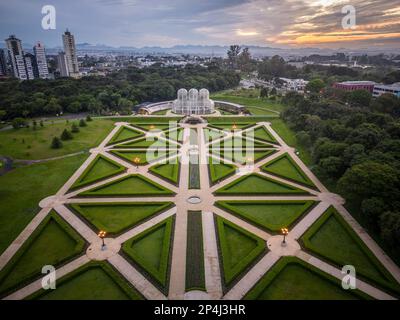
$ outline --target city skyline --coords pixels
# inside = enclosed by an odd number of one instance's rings
[[[65,3],[57,0],[52,3],[57,11],[57,29],[44,31],[41,27],[42,16],[41,11],[43,3],[35,0],[28,3],[22,0],[17,0],[10,3],[0,4],[2,15],[0,22],[2,39],[6,39],[11,34],[17,34],[19,38],[31,43],[41,41],[49,47],[61,47],[60,34],[68,28],[79,37],[79,43],[103,44],[116,47],[125,46],[139,47],[148,46],[170,47],[176,45],[226,45],[234,43],[282,48],[291,48],[312,47],[338,49],[343,48],[398,48],[400,41],[400,8],[398,1],[390,0],[371,1],[325,0],[309,1],[287,0],[277,1],[253,0],[249,1],[238,0],[203,1],[199,2],[178,0],[167,1],[155,0],[144,1],[140,0],[87,0],[76,3]],[[357,28],[353,30],[344,30],[341,26],[342,15],[341,8],[348,3],[357,9]]]

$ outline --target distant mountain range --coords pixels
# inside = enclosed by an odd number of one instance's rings
[[[170,55],[177,54],[184,54],[208,56],[225,56],[230,46],[206,45],[178,45],[171,47],[160,47],[158,46],[137,48],[128,46],[114,47],[102,44],[78,43],[77,50],[81,53],[105,53],[105,52],[117,54],[155,54],[159,55],[164,54]],[[394,54],[398,53],[399,48],[371,48],[349,49],[344,48],[338,49],[304,48],[278,48],[249,45],[242,45],[242,47],[248,47],[252,55],[256,57],[279,55],[284,57],[307,56],[314,54],[325,55],[331,55],[340,52],[356,55],[361,54],[367,54],[371,55],[383,53],[390,54]],[[62,50],[61,46],[57,47],[48,47],[46,51],[50,54],[54,54]],[[32,50],[33,45],[28,43],[22,43],[27,52]],[[3,42],[0,46],[4,47]]]

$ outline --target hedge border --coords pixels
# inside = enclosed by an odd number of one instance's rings
[[[216,149],[236,149],[234,148],[245,149],[254,149],[261,148],[259,149],[266,148],[273,148],[277,146],[269,144],[268,144],[261,141],[256,141],[254,138],[254,143],[251,147],[247,147],[247,142],[253,142],[253,141],[246,138],[247,137],[239,136],[232,136],[233,139],[227,138],[225,138],[219,141],[219,143],[218,144],[218,140],[214,142],[210,143],[209,147],[213,147]],[[232,141],[232,143],[235,139],[240,140],[242,140],[242,144],[237,146],[236,147],[234,143],[230,146],[226,146],[226,142]],[[219,145],[218,146],[217,148],[214,147]]]
[[[216,225],[217,245],[220,259],[219,260],[222,281],[224,292],[227,292],[229,288],[233,287],[235,283],[243,277],[247,270],[249,270],[269,251],[265,241],[252,233],[221,217],[214,214],[214,218]],[[232,228],[238,230],[246,236],[256,241],[257,243],[256,247],[251,251],[238,263],[233,268],[229,268],[224,262],[225,258],[229,253],[226,243],[224,225],[227,225]]]
[[[266,289],[272,284],[275,279],[288,265],[292,264],[296,264],[300,265],[321,278],[321,279],[325,280],[334,284],[340,285],[340,280],[311,265],[296,257],[281,257],[267,272],[246,294],[243,298],[243,300],[256,300],[261,294]],[[357,289],[358,290],[347,290],[348,293],[357,297],[357,298],[371,300],[372,298],[363,292]]]
[[[180,179],[181,173],[181,164],[180,159],[181,158],[177,157],[177,164],[173,164],[176,165],[178,167],[176,175],[176,181],[174,180],[172,180],[158,172],[154,171],[158,168],[165,165],[168,165],[168,163],[164,164],[165,163],[157,164],[149,168],[149,172],[154,175],[166,181],[167,182],[171,183],[176,186],[179,186]]]
[[[282,205],[291,204],[300,204],[304,203],[301,213],[292,219],[292,221],[286,226],[281,227],[292,227],[296,224],[306,215],[318,205],[319,201],[309,200],[245,200],[219,200],[221,201],[216,201],[214,205],[240,218],[261,229],[273,234],[278,234],[281,228],[274,229],[270,228],[255,220],[250,216],[244,213],[240,212],[231,205],[232,203],[239,204],[246,204],[250,205],[255,204],[284,204]]]
[[[109,197],[109,198],[122,196],[133,197],[150,196],[154,197],[159,196],[172,196],[176,194],[174,192],[159,184],[146,177],[139,174],[133,174],[126,176],[97,187],[93,189],[81,193],[77,196],[90,197]],[[125,193],[113,194],[93,194],[98,190],[120,182],[132,177],[136,177],[146,182],[159,189],[160,189],[160,192],[137,192],[134,194]]]
[[[90,228],[97,233],[100,231],[93,223],[88,220],[81,210],[81,206],[88,207],[95,206],[114,207],[119,206],[142,205],[144,206],[149,205],[160,205],[159,209],[158,209],[153,213],[145,218],[122,229],[117,232],[111,232],[106,230],[108,235],[113,237],[117,237],[142,224],[150,220],[175,206],[174,202],[123,202],[103,203],[75,203],[67,204],[67,207],[73,212]]]
[[[58,280],[57,281],[58,286],[71,280],[80,275],[93,268],[101,268],[115,283],[131,300],[137,300],[134,296],[140,296],[141,300],[145,300],[142,294],[123,277],[109,262],[105,261],[91,261],[67,274]],[[40,289],[26,298],[24,300],[38,300],[48,292],[44,289]]]
[[[155,122],[153,121],[137,123],[132,123],[128,124],[134,128],[149,132],[152,129],[147,129],[143,126],[152,125],[156,126],[159,125],[165,127],[163,126],[169,125],[170,119],[168,119],[164,122]],[[177,120],[177,126],[172,128],[169,127],[164,129],[159,129],[160,132],[164,132],[169,131],[175,128],[179,128],[179,125]]]
[[[254,129],[254,133],[258,130],[262,129],[263,130],[268,133],[268,135],[273,139],[269,140],[257,137],[254,134],[254,137],[250,137],[251,138],[252,138],[263,141],[276,145],[280,145],[279,143],[273,136],[267,128],[263,125]],[[249,137],[247,132],[243,132],[242,136]]]
[[[371,282],[379,285],[383,288],[397,295],[400,295],[400,286],[387,269],[382,264],[370,250],[367,246],[332,205],[330,206],[319,219],[313,223],[311,227],[299,239],[302,246],[307,249],[310,253],[314,254],[319,258],[337,267],[340,267],[349,263],[345,261],[339,261],[332,258],[329,254],[323,253],[313,246],[310,240],[321,228],[331,216],[333,216],[357,245],[366,256],[369,261],[376,267],[383,277],[387,279],[387,283],[378,278],[368,276],[357,270],[358,275],[361,275],[361,278],[371,283]]]
[[[208,166],[209,180],[211,185],[213,185],[217,184],[218,181],[227,179],[235,174],[237,169],[237,166],[227,163],[223,161],[220,163],[218,164],[222,164],[231,167],[231,168],[226,175],[222,177],[217,179],[216,176],[215,169],[214,165],[219,165],[217,164],[211,164],[213,157],[209,156],[208,159]]]
[[[0,272],[0,282],[12,272],[15,265],[40,236],[49,222],[53,219],[76,243],[74,251],[67,257],[63,259],[57,260],[52,264],[57,268],[71,261],[83,253],[88,244],[72,227],[52,209],[48,214],[34,231],[22,245],[6,265]],[[40,272],[33,272],[24,277],[17,283],[5,289],[0,294],[0,298],[16,291],[20,288],[43,276]]]
[[[124,142],[129,140],[138,139],[144,136],[145,134],[139,131],[135,130],[135,128],[128,127],[124,126],[121,126],[120,128],[111,139],[107,144],[107,146],[109,146]],[[124,129],[132,131],[138,134],[136,137],[129,138],[118,140],[115,139],[121,134],[121,133]]]
[[[161,139],[157,138],[159,137],[154,137],[154,141],[148,140],[147,141],[147,137],[142,137],[133,141],[129,141],[119,145],[115,146],[115,149],[162,149],[160,148],[167,149],[179,149],[180,145],[172,140],[170,142],[167,138]],[[155,143],[161,142],[165,142],[165,146],[159,145],[139,146],[133,146],[129,144],[134,144],[139,142],[143,142],[143,141]],[[171,146],[176,148],[170,148]]]
[[[183,142],[183,134],[184,128],[179,126],[176,128],[174,128],[166,132],[165,131],[165,135],[164,139],[165,139],[172,140],[170,141],[180,144],[184,143]],[[170,134],[175,131],[178,131],[177,138],[176,142],[174,139],[170,138]],[[179,136],[182,131],[182,139],[179,139]]]
[[[212,128],[207,127],[203,129],[203,133],[204,139],[206,144],[212,144],[214,140],[215,141],[220,139],[224,139],[222,138],[226,137],[226,132],[222,131],[224,130],[219,130]],[[222,135],[221,137],[209,140],[207,135],[206,130],[211,131],[217,132],[218,133]]]
[[[154,151],[163,152],[165,151],[166,153],[165,155],[155,159],[150,162],[146,160],[137,165],[141,166],[145,166],[151,164],[155,162],[162,161],[171,157],[178,154],[178,149],[174,149],[170,150],[169,149],[163,150],[154,149]],[[145,154],[147,153],[147,149],[145,150],[110,150],[109,152],[111,153],[118,158],[129,163],[136,165],[133,161],[121,155],[121,154],[126,153],[141,153]]]
[[[234,196],[239,195],[285,195],[289,194],[300,195],[308,195],[310,194],[306,191],[296,188],[285,183],[283,183],[261,175],[256,173],[253,173],[249,175],[245,175],[230,183],[215,191],[214,194],[217,195],[224,195],[228,196],[230,195]],[[283,193],[278,193],[280,192],[275,193],[257,192],[230,192],[226,190],[241,182],[250,177],[258,177],[283,186],[289,188],[293,190],[293,192]]]
[[[169,287],[170,273],[172,254],[174,235],[175,216],[171,216],[159,223],[123,243],[121,251],[131,264],[139,269],[147,279],[159,288],[166,295],[168,295]],[[137,257],[131,248],[133,243],[145,237],[149,234],[164,226],[166,227],[163,244],[161,262],[162,273],[156,270],[152,270],[141,261],[140,257]]]
[[[205,276],[204,257],[203,235],[202,220],[202,211],[188,211],[187,237],[186,260],[186,272],[185,291],[187,292],[197,290],[206,292]],[[200,279],[193,279],[193,275],[200,276]],[[193,253],[190,257],[189,253]],[[189,258],[194,258],[193,260]]]
[[[75,190],[95,183],[118,175],[127,171],[127,168],[113,160],[108,158],[102,154],[98,154],[96,157],[83,172],[70,188],[70,190]],[[91,179],[85,182],[78,182],[80,181],[91,171],[96,164],[99,159],[102,159],[109,162],[118,167],[118,168],[115,173],[101,177]]]
[[[265,164],[261,167],[262,171],[263,171],[274,176],[294,182],[313,189],[318,191],[318,189],[309,177],[303,171],[287,152],[285,153],[280,156],[276,158]],[[287,158],[297,171],[308,183],[295,180],[295,179],[276,173],[269,171],[266,167],[282,159]]]
[[[229,160],[235,163],[243,164],[244,162],[233,161],[235,160],[228,157],[225,157],[224,152],[225,151],[232,151],[232,153],[237,152],[243,152],[243,149],[237,149],[239,150],[231,149],[220,149],[218,148],[214,149],[210,149],[209,147],[209,153],[220,157],[223,159]],[[278,152],[278,150],[276,149],[260,149],[254,148],[256,149],[250,149],[254,152],[266,151],[264,152],[271,151],[258,158],[255,159],[254,163],[257,163],[269,157]]]

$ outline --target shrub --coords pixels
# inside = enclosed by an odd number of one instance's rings
[[[82,127],[86,127],[87,125],[86,121],[83,119],[82,118],[79,122],[79,126]]]
[[[71,132],[74,133],[78,133],[80,130],[76,123],[73,123],[71,127]]]
[[[51,148],[54,149],[58,149],[62,148],[62,144],[61,140],[57,137],[54,137],[51,144]]]
[[[92,119],[90,115],[87,115],[86,120],[88,122],[92,121]]]
[[[66,129],[65,128],[61,135],[61,140],[65,140],[64,141],[73,139],[73,137],[71,133],[71,132]]]
[[[12,125],[14,129],[18,129],[24,127],[28,126],[27,125],[27,123],[25,119],[21,118],[16,118],[12,120]]]

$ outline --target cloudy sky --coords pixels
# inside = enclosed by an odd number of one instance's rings
[[[105,44],[115,46],[171,46],[181,44],[228,45],[233,43],[277,47],[298,47],[361,48],[374,46],[383,47],[400,48],[400,0],[394,0],[78,0],[0,0],[0,36],[4,39],[10,34],[15,34],[26,43],[33,43],[39,39],[49,46],[61,46],[61,34],[67,27],[75,34],[77,43]],[[54,4],[57,14],[57,29],[44,31],[41,27],[42,5]],[[357,13],[357,27],[353,30],[344,30],[341,23],[343,16],[342,7],[349,4],[353,5]]]

